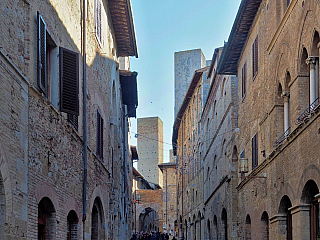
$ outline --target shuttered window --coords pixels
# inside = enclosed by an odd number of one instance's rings
[[[104,121],[101,115],[97,109],[97,146],[96,153],[97,157],[101,160],[103,160],[103,131]]]
[[[258,36],[257,36],[252,46],[252,64],[253,74],[253,78],[255,77],[258,72]]]
[[[47,78],[46,69],[47,71],[46,62],[47,57],[46,54],[46,25],[40,13],[38,11],[37,15],[38,29],[38,50],[37,71],[37,83],[40,90],[46,95],[47,95]]]
[[[102,5],[101,0],[95,0],[95,26],[96,36],[98,41],[101,46],[102,44],[102,26],[101,11]]]
[[[246,94],[246,86],[247,72],[247,68],[246,63],[245,63],[242,69],[242,98],[245,98]]]
[[[257,133],[253,136],[252,141],[252,169],[253,169],[258,166],[258,144]]]
[[[78,53],[65,49],[60,47],[59,51],[60,61],[60,111],[79,116],[79,96],[78,98],[79,92],[79,60]]]

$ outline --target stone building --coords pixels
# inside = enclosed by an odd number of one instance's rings
[[[173,153],[176,157],[177,165],[177,215],[178,233],[179,237],[187,239],[202,239],[204,232],[204,207],[203,196],[204,192],[203,181],[203,168],[202,157],[203,142],[201,138],[201,116],[203,107],[207,97],[207,91],[209,84],[209,80],[205,75],[209,68],[208,66],[195,71],[193,75],[178,112],[175,118],[172,140],[173,146]]]
[[[319,145],[320,140],[319,95],[319,60],[320,2],[313,0],[243,0],[238,11],[228,42],[223,51],[217,73],[224,74],[234,74],[238,76],[238,122],[239,132],[235,135],[236,147],[239,153],[240,166],[238,179],[239,239],[318,239],[320,235],[319,228],[319,212],[320,162]]]
[[[206,103],[203,109],[201,118],[203,149],[202,159],[204,166],[204,175],[203,179],[204,191],[205,219],[205,233],[203,239],[238,239],[237,214],[238,209],[237,198],[238,197],[236,188],[238,183],[237,178],[237,150],[235,146],[235,137],[237,133],[237,81],[236,76],[217,74],[217,67],[223,48],[217,48],[214,52],[208,75],[211,85]]]
[[[162,120],[158,117],[149,117],[145,118],[138,118],[137,122],[138,134],[137,146],[139,155],[138,169],[141,173],[146,179],[148,181],[154,184],[158,184],[162,187],[162,179],[163,181],[162,173],[158,167],[158,164],[163,164],[163,124]]]
[[[175,78],[174,76],[175,81],[174,85],[175,99],[174,114],[175,118],[181,106],[190,84],[193,75],[195,70],[202,68],[206,66],[206,60],[204,55],[201,49],[190,50],[177,52],[174,53],[174,70]]]
[[[130,232],[130,208],[132,180],[128,173],[131,168],[131,161],[128,140],[128,117],[135,116],[135,110],[137,106],[136,73],[129,71],[129,56],[138,56],[130,0],[113,1],[95,0],[82,1],[36,0],[2,0],[0,7],[1,30],[0,35],[0,94],[0,132],[0,239],[128,239]]]
[[[176,225],[175,221],[177,217],[177,197],[176,190],[177,192],[176,183],[176,162],[171,162],[167,163],[163,163],[158,165],[161,170],[163,174],[163,192],[161,197],[163,202],[163,231],[168,233],[171,236],[177,236],[175,230],[175,225]]]

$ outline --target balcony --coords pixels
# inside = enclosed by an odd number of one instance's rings
[[[274,148],[276,149],[280,147],[283,143],[285,141],[286,141],[290,134],[290,130],[291,128],[289,127],[275,142],[273,145]]]
[[[319,111],[320,99],[320,98],[317,98],[306,110],[302,113],[296,121],[295,124],[298,125],[302,124],[303,123],[308,121],[314,114],[314,113]]]

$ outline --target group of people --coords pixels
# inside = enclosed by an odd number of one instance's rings
[[[152,232],[145,232],[141,231],[143,232],[133,234],[131,239],[129,240],[169,240],[169,236],[168,233]],[[177,240],[174,236],[172,239],[173,240]]]

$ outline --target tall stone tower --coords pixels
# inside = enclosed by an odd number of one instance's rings
[[[158,167],[158,165],[163,163],[163,124],[162,120],[158,117],[149,117],[147,118],[138,118],[137,122],[138,132],[138,139],[137,144],[139,156],[138,169],[141,174],[150,182],[158,184],[162,186],[163,182],[163,178],[162,173]]]
[[[174,118],[175,118],[183,101],[191,81],[195,70],[206,67],[206,60],[204,55],[201,49],[196,49],[190,50],[185,51],[175,52],[174,57],[174,61],[175,83],[175,99],[174,114]]]

